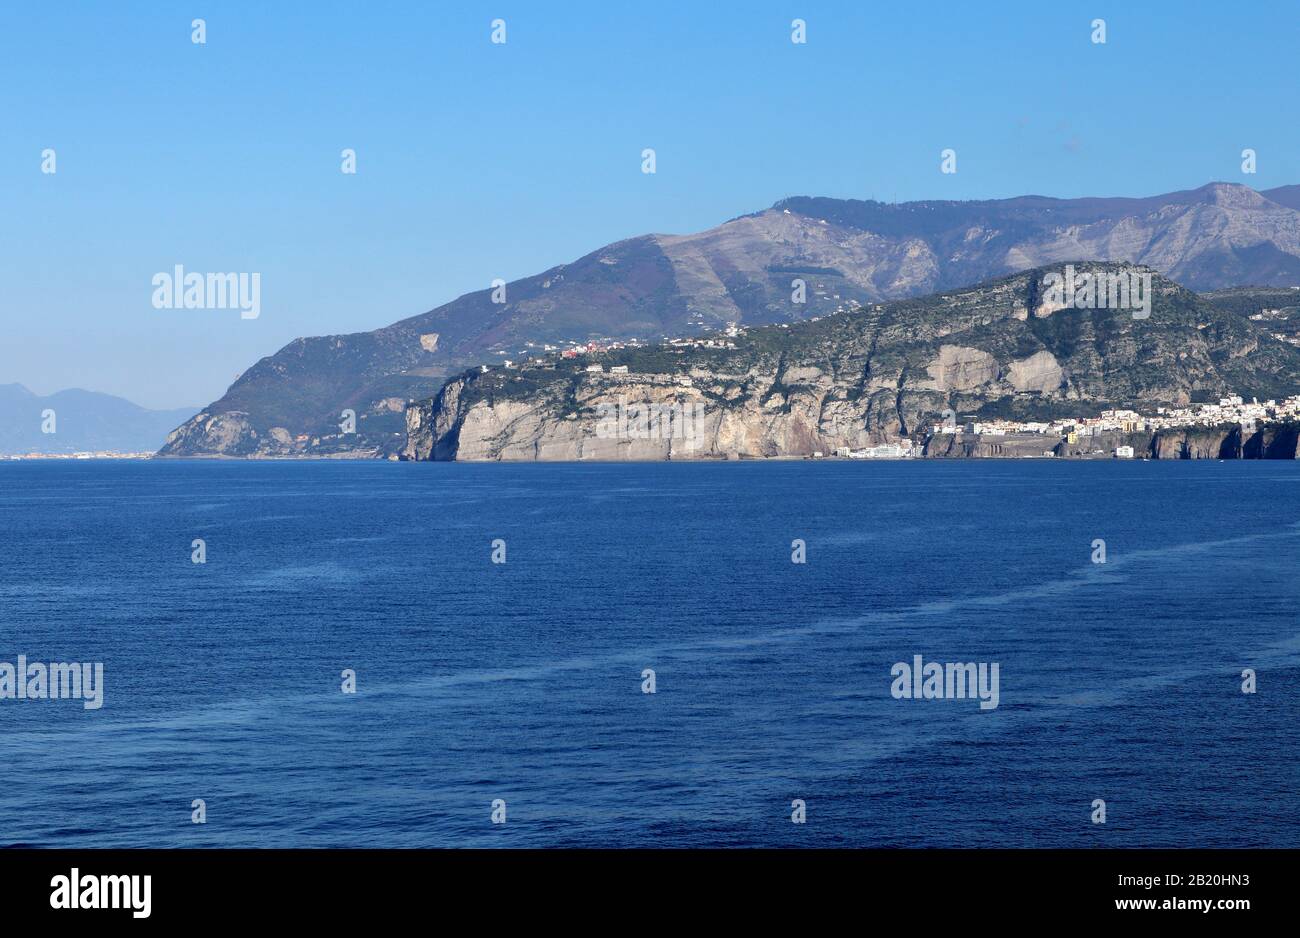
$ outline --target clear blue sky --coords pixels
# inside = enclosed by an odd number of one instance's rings
[[[0,8],[0,315],[0,383],[19,380],[42,394],[73,385],[120,394],[150,407],[201,405],[219,396],[237,373],[297,336],[371,329],[425,310],[491,282],[535,273],[624,236],[703,229],[794,194],[896,199],[1153,194],[1226,179],[1266,187],[1300,182],[1299,4],[1039,0],[1031,3],[693,2],[296,3],[272,2],[101,3],[9,3]],[[150,278],[180,262],[193,271],[260,271],[263,314],[255,321],[226,310],[154,310]],[[1258,175],[1242,176],[1239,153],[1246,146],[1259,153]],[[958,174],[939,173],[939,151],[957,149]],[[358,175],[339,173],[341,149],[358,151]],[[190,19],[207,19],[207,45],[191,44]],[[790,43],[790,20],[808,21],[808,44]],[[644,147],[658,151],[657,175],[639,172]],[[1090,43],[1090,22],[1107,19],[1107,45]],[[489,43],[489,23],[506,19],[508,43]],[[40,173],[40,153],[57,150],[57,175]]]

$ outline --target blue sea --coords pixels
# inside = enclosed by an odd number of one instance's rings
[[[0,699],[0,844],[79,847],[528,847],[548,846],[1229,847],[1300,845],[1300,462],[1065,462],[1033,461],[479,465],[366,462],[15,462],[0,464],[0,661],[104,662],[103,708],[88,711],[76,700]],[[999,663],[999,706],[988,710],[972,699],[895,699],[890,668],[917,655],[927,661]],[[1241,692],[1245,668],[1256,670],[1257,693]],[[193,540],[206,542],[206,563],[192,563]],[[356,672],[356,693],[342,693],[344,669]],[[806,824],[791,823],[794,800],[805,802]],[[805,541],[806,563],[792,563],[793,540]],[[191,822],[196,798],[205,802],[206,824]],[[495,800],[505,801],[506,823],[491,823]],[[1106,802],[1106,823],[1093,823],[1096,799]],[[643,693],[644,670],[654,670],[655,694]],[[499,538],[506,563],[491,562]]]

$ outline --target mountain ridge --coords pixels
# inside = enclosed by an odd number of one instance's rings
[[[685,235],[649,234],[627,238],[505,286],[505,303],[494,303],[490,287],[370,332],[297,339],[251,366],[221,398],[171,433],[160,455],[292,456],[297,455],[391,456],[403,447],[405,404],[434,395],[448,377],[472,365],[525,358],[570,344],[653,341],[714,331],[732,323],[752,325],[800,321],[863,304],[923,295],[1065,260],[1143,263],[1195,290],[1245,285],[1300,285],[1300,185],[1257,191],[1235,183],[1211,183],[1195,189],[1142,198],[1054,199],[1038,195],[986,201],[888,203],[795,196],[704,231]],[[346,432],[346,411],[354,412],[355,432]],[[803,303],[793,301],[798,281],[803,282]]]

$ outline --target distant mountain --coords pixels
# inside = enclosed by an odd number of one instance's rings
[[[633,460],[803,456],[908,439],[922,444],[930,427],[952,417],[1039,420],[1095,416],[1104,408],[1131,408],[1153,415],[1160,405],[1184,406],[1232,395],[1276,400],[1300,392],[1300,349],[1272,335],[1267,327],[1152,273],[1147,316],[1138,318],[1130,308],[1080,308],[1065,303],[1042,286],[1062,270],[1055,265],[944,293],[869,306],[809,322],[749,329],[684,347],[671,344],[607,352],[595,363],[554,358],[511,368],[473,369],[449,381],[437,397],[409,408],[407,458],[421,460]],[[636,433],[619,430],[619,411],[668,416]],[[1127,265],[1082,264],[1078,271],[1102,279],[1129,274]],[[1297,450],[1293,433],[1289,459]]]
[[[1037,196],[974,202],[929,201],[897,204],[798,196],[694,235],[646,235],[614,243],[573,262],[507,285],[504,303],[494,304],[491,289],[471,293],[436,309],[373,332],[299,339],[254,365],[221,398],[171,434],[161,455],[389,454],[404,444],[404,403],[436,394],[447,376],[472,365],[526,357],[545,346],[592,340],[648,340],[702,333],[732,323],[755,325],[803,320],[860,304],[924,295],[1051,263],[1088,260],[1142,263],[1194,290],[1215,290],[1239,285],[1300,286],[1300,185],[1259,192],[1238,184],[1213,183],[1198,189],[1147,198],[1056,199]],[[341,433],[344,410],[355,412],[356,433]],[[805,303],[792,302],[797,280],[805,284]]]
[[[1262,195],[1270,201],[1290,208],[1300,210],[1300,185],[1292,185],[1262,191]]]
[[[0,454],[43,453],[70,453],[84,451],[152,452],[162,444],[169,430],[195,413],[195,408],[168,410],[148,410],[120,397],[79,389],[69,389],[46,396],[36,395],[22,384],[0,385]],[[44,427],[53,428],[53,433],[42,432]]]

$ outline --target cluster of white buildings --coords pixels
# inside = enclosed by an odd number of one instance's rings
[[[594,355],[626,348],[635,348],[644,345],[642,341],[635,339],[626,340],[597,339],[585,342],[572,341],[560,344],[526,342],[523,348],[514,353],[507,349],[498,348],[494,350],[495,354],[503,358],[502,365],[511,369],[535,359],[541,360],[558,353],[562,359],[575,359],[583,356]],[[504,357],[517,353],[519,360]]]
[[[1223,398],[1216,404],[1191,405],[1186,408],[1158,408],[1156,418],[1145,418],[1153,429],[1161,427],[1195,425],[1212,426],[1230,423],[1252,424],[1256,422],[1282,422],[1300,419],[1300,395],[1293,395],[1280,402],[1273,400],[1261,402],[1255,399],[1248,403],[1238,396]]]
[[[23,460],[39,460],[58,459],[77,460],[100,459],[147,459],[152,458],[154,454],[150,452],[84,451],[71,453],[49,453],[31,452],[24,454],[0,454],[0,460],[18,461]]]
[[[1153,432],[1161,429],[1191,427],[1212,427],[1235,423],[1251,428],[1258,422],[1300,420],[1300,394],[1279,401],[1274,400],[1245,402],[1240,396],[1223,397],[1216,403],[1191,404],[1184,407],[1158,407],[1155,415],[1144,415],[1132,410],[1106,410],[1096,417],[1043,421],[988,420],[959,423],[954,420],[931,426],[933,435],[962,433],[993,437],[1017,434],[1036,434],[1063,437],[1070,442],[1108,432]]]
[[[736,349],[735,342],[728,339],[680,338],[669,340],[667,344],[675,348],[703,348]]]

